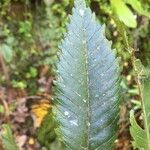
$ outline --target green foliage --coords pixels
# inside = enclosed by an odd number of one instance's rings
[[[134,140],[133,143],[134,148],[144,149],[145,150],[149,150],[150,148],[150,114],[149,116],[150,112],[150,107],[149,103],[150,95],[150,76],[146,79],[144,79],[142,90],[143,97],[142,104],[143,115],[144,125],[144,129],[141,128],[137,123],[135,119],[133,111],[131,111],[130,116],[131,127],[130,128],[130,132]]]
[[[141,128],[137,123],[134,116],[134,111],[131,111],[130,114],[130,124],[131,122],[130,132],[134,140],[132,143],[135,149],[137,148],[147,150],[149,150],[149,146],[148,145],[150,144],[147,138],[147,134],[146,131]]]
[[[46,115],[43,122],[42,123],[42,124],[38,130],[37,134],[37,138],[42,146],[44,146],[48,148],[50,148],[51,144],[49,143],[51,143],[56,139],[56,135],[54,131],[54,126],[55,128],[56,124],[53,119],[52,116],[53,118],[51,111],[51,109],[48,114],[49,115]]]
[[[1,0],[0,3],[0,10],[1,14],[0,19],[1,17],[2,16],[6,15],[6,14],[8,6],[9,8],[10,2],[12,0]]]
[[[133,7],[133,9],[137,11],[140,15],[144,15],[145,16],[150,17],[150,13],[143,8],[140,1],[138,0],[126,0],[125,2]]]
[[[3,124],[0,129],[1,129],[0,134],[0,138],[2,141],[3,146],[4,150],[18,150],[18,148],[15,141],[14,137],[13,137],[10,125],[6,124]]]
[[[64,35],[66,36],[60,47],[60,52],[59,61],[57,65],[58,73],[58,78],[56,82],[57,87],[56,88],[55,106],[53,109],[54,114],[59,124],[58,129],[57,127],[56,132],[61,139],[65,145],[67,149],[73,149],[71,150],[82,149],[87,149],[91,150],[100,149],[108,150],[113,149],[114,143],[116,136],[118,116],[120,100],[120,88],[119,84],[120,82],[119,75],[118,62],[114,54],[111,50],[111,44],[105,37],[105,28],[96,23],[94,14],[92,14],[90,9],[86,7],[84,1],[80,0],[75,0],[75,7],[73,10],[73,14],[70,18],[70,24],[67,25],[68,33]]]
[[[8,45],[4,44],[1,46],[1,50],[4,58],[6,62],[10,62],[12,59],[12,50]]]
[[[134,90],[139,90],[139,92],[134,93],[140,95],[141,101],[142,101],[140,105],[139,102],[135,101],[133,103],[137,105],[133,108],[136,109],[142,109],[143,113],[142,118],[143,116],[144,125],[144,129],[143,129],[138,125],[134,116],[134,112],[133,109],[130,113],[130,124],[131,122],[130,132],[133,138],[133,142],[132,143],[134,148],[136,149],[136,148],[140,149],[149,150],[150,148],[150,129],[149,112],[150,108],[149,101],[150,97],[149,93],[150,89],[150,77],[149,72],[150,72],[148,67],[149,61],[149,54],[145,53],[142,54],[146,54],[144,58],[144,65],[142,63],[140,59],[136,59],[134,55],[133,54],[133,50],[131,47],[131,41],[129,44],[129,39],[127,35],[126,29],[124,25],[119,20],[115,18],[115,21],[119,30],[119,31],[123,38],[126,48],[130,54],[134,69],[136,74],[135,73],[135,78],[137,78],[137,80],[138,88]],[[149,17],[148,12],[143,10],[143,9],[140,2],[135,0],[136,1],[132,1],[128,0],[130,1],[126,1],[126,3],[131,5],[139,14],[144,15]],[[130,94],[131,96],[131,90],[133,94],[133,89],[129,89],[128,91]],[[124,21],[123,22],[127,25]],[[146,64],[146,67],[144,66]]]
[[[19,28],[18,32],[22,34],[24,34],[25,37],[29,38],[33,35],[31,35],[32,26],[32,22],[28,20],[23,21],[25,22],[21,21],[19,23]]]
[[[143,66],[140,60],[138,59],[137,58],[134,62],[134,67],[136,72],[137,72],[139,88],[140,92],[141,100],[141,106],[143,113],[142,118],[143,116],[144,125],[144,129],[141,128],[137,123],[134,116],[134,112],[132,110],[130,113],[130,124],[131,122],[130,132],[134,140],[132,143],[133,143],[134,148],[142,149],[147,150],[149,150],[150,148],[150,107],[149,103],[150,97],[150,70],[148,66],[147,67]]]
[[[14,88],[25,89],[27,86],[26,81],[22,81],[24,80],[20,81],[12,80],[12,82],[11,83]]]
[[[135,106],[134,105],[134,110],[138,110],[141,109],[141,102],[136,100],[131,100],[131,101]]]
[[[36,5],[30,1],[21,1],[23,2],[18,1],[17,4],[14,2],[10,3],[10,1],[7,1],[7,5],[2,2],[0,6],[3,10],[3,15],[1,15],[0,32],[0,39],[1,45],[0,50],[2,53],[7,66],[12,86],[15,88],[23,89],[27,89],[29,93],[34,94],[38,90],[37,81],[38,74],[40,74],[39,69],[46,65],[51,66],[47,74],[48,75],[54,75],[53,66],[57,59],[56,53],[57,49],[57,44],[61,36],[62,31],[63,32],[64,28],[63,28],[66,16],[65,8],[68,4],[64,6],[60,5],[63,3],[52,3],[48,6],[45,6],[43,2],[39,5]],[[57,6],[61,7],[60,8],[64,15],[62,16],[56,12],[58,11],[53,8]],[[2,74],[0,77],[1,84],[5,85],[6,81]],[[15,6],[21,8],[21,12],[16,12],[19,10],[13,10],[13,7]],[[31,4],[35,7],[33,10],[27,8]],[[27,9],[23,9],[26,7]],[[5,4],[5,9],[4,7]]]
[[[144,77],[148,78],[149,74],[149,69],[145,68],[145,67],[142,63],[140,59],[135,59],[134,64],[134,66],[135,70],[140,77]]]
[[[29,78],[35,78],[37,76],[38,72],[36,68],[32,67],[30,67],[29,70],[29,72],[27,72],[26,77]]]
[[[8,63],[12,60],[13,56],[13,44],[14,40],[12,36],[10,34],[10,30],[9,30],[7,25],[4,25],[2,22],[0,25],[0,33],[2,38],[5,37],[9,36],[8,37],[8,38],[3,41],[0,47],[0,51],[5,61]]]
[[[123,0],[118,0],[120,1],[116,0],[111,0],[111,2],[112,8],[120,20],[121,21],[126,25],[130,27],[135,28],[137,25],[136,19],[132,12],[131,11],[127,6]]]
[[[127,4],[131,5],[133,9],[139,13],[141,15],[143,15],[149,17],[150,15],[150,13],[148,11],[144,10],[144,9],[141,4],[140,1],[136,0],[110,0],[112,8],[112,9],[116,15],[120,20],[121,21],[127,26],[133,28],[134,28],[138,25],[137,24],[136,18],[137,16],[133,14],[133,13],[126,4]]]

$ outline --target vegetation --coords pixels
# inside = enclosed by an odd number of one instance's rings
[[[57,119],[61,126],[57,129],[58,134],[62,135],[62,140],[69,149],[88,149],[112,149],[112,146],[115,139],[118,118],[119,106],[120,102],[119,100],[120,96],[119,75],[118,62],[114,55],[111,51],[111,45],[104,36],[105,28],[99,25],[95,22],[94,17],[89,8],[86,8],[84,1],[76,1],[75,5],[75,9],[73,9],[73,15],[70,20],[70,24],[68,24],[68,32],[65,36],[65,39],[62,43],[60,47],[61,51],[60,52],[59,62],[57,66],[58,71],[58,78],[56,83],[57,87],[55,102],[57,103],[54,108],[54,112]]]
[[[113,149],[115,144],[115,149],[130,149],[134,148],[150,150],[150,121],[149,117],[150,81],[150,53],[148,48],[150,47],[149,36],[149,32],[150,2],[146,0],[86,0],[87,8],[83,0],[75,0],[75,8],[71,11],[74,4],[74,0],[46,0],[42,1],[20,0],[2,0],[0,3],[0,102],[0,149],[8,150],[11,149],[49,149],[53,150],[66,148],[71,149],[88,149],[92,150],[99,149]],[[63,38],[63,33],[66,32],[65,24],[70,20],[67,26],[67,33]],[[95,20],[89,8],[95,13],[97,22]],[[52,91],[53,81],[56,86]],[[61,39],[65,40],[59,45]],[[103,25],[106,24],[106,32]],[[112,40],[112,47],[110,42],[107,40]],[[68,19],[69,14],[73,15]]]

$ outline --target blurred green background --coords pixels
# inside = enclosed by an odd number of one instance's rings
[[[55,139],[55,135],[50,134],[53,127],[53,123],[51,119],[51,109],[52,81],[55,77],[55,65],[57,58],[58,45],[63,37],[63,34],[66,30],[65,25],[68,20],[68,16],[71,12],[73,5],[73,0],[0,0],[0,124],[4,125],[8,123],[11,124],[13,135],[17,140],[22,139],[21,147],[28,149],[52,149],[60,146]],[[120,128],[118,134],[118,138],[116,141],[116,149],[124,150],[133,149],[130,142],[129,125],[129,110],[133,108],[137,109],[137,116],[140,121],[140,108],[138,92],[131,63],[131,59],[128,50],[132,48],[137,58],[140,58],[145,66],[148,62],[147,56],[150,56],[150,0],[87,0],[87,4],[97,16],[97,21],[102,24],[106,23],[106,36],[113,43],[112,47],[120,59],[120,66],[122,70],[122,83],[121,81],[123,103],[121,107],[120,119],[119,124]],[[47,114],[42,112],[46,110],[38,110],[38,107],[41,107],[43,99],[47,99],[48,105],[46,101]],[[38,127],[34,124],[41,113],[42,118]],[[21,116],[17,116],[19,111],[19,109],[22,109]],[[12,141],[11,136],[9,140],[5,143]],[[23,119],[22,121],[18,121],[19,117]],[[4,143],[4,139],[2,137],[2,143]],[[42,109],[46,109],[44,105]],[[33,109],[37,109],[37,111],[33,111]],[[34,113],[36,117],[32,117]],[[4,135],[3,131],[0,135]],[[34,105],[38,105],[33,108]],[[31,129],[33,132],[30,133]]]

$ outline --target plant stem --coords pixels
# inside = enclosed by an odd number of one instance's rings
[[[143,118],[144,122],[144,126],[146,131],[147,140],[150,141],[149,129],[147,120],[146,117],[147,119],[147,114],[146,114],[144,102],[143,89],[143,84],[142,86],[140,71],[139,73],[135,65],[136,58],[134,54],[134,49],[129,46],[129,44],[125,29],[123,27],[123,32],[124,32],[123,34],[124,38],[123,36],[125,44],[127,47],[127,51],[129,52],[133,68],[136,74],[136,82],[138,87],[140,99],[141,99],[142,109],[144,117]],[[150,144],[148,144],[148,149],[150,149]]]

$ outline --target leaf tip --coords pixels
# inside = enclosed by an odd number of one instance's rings
[[[86,7],[86,5],[85,0],[75,0],[74,3],[75,7],[80,7],[78,6]]]

